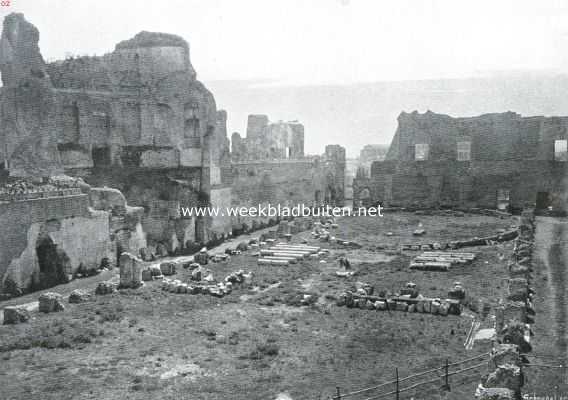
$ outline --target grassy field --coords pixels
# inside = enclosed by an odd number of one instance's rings
[[[457,361],[486,351],[488,347],[478,346],[468,352],[463,345],[474,312],[467,310],[460,317],[361,310],[335,306],[336,296],[359,281],[374,284],[376,291],[394,292],[408,281],[414,281],[425,296],[445,297],[455,280],[462,282],[471,303],[495,304],[506,278],[505,259],[512,249],[511,243],[468,249],[479,254],[472,264],[445,272],[420,272],[407,269],[412,254],[401,254],[397,251],[399,244],[413,241],[412,232],[420,223],[427,232],[419,241],[444,241],[488,235],[509,227],[516,221],[483,216],[449,217],[419,216],[409,213],[398,213],[379,218],[342,218],[334,235],[362,244],[361,249],[349,249],[311,239],[308,233],[296,234],[292,241],[299,243],[303,239],[331,250],[324,262],[308,260],[285,267],[258,266],[251,250],[226,262],[207,265],[219,281],[231,272],[241,269],[254,272],[252,285],[238,288],[223,298],[201,295],[173,294],[162,291],[159,282],[152,282],[137,290],[123,290],[113,295],[99,296],[84,304],[68,304],[64,313],[46,315],[35,313],[31,323],[13,326],[0,326],[0,397],[8,399],[274,399],[284,392],[293,399],[327,399],[338,385],[344,392],[392,380],[397,366],[401,376],[442,365],[446,359]],[[401,398],[430,399],[461,399],[471,397],[479,380],[479,373],[473,371],[466,377],[451,377],[451,392],[442,392],[436,383]],[[348,255],[356,275],[349,279],[335,276],[340,255]],[[308,306],[299,306],[303,294],[311,294],[316,301]],[[175,278],[187,280],[190,272],[181,270]]]

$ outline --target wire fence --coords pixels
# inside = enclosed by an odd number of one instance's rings
[[[451,377],[469,372],[468,378],[479,376],[478,374],[471,374],[471,372],[487,366],[487,359],[490,353],[483,353],[473,357],[455,362],[450,362],[447,358],[444,364],[439,367],[423,371],[400,378],[398,368],[393,372],[396,379],[376,385],[347,392],[342,392],[340,387],[336,387],[336,394],[331,398],[334,400],[341,400],[345,399],[356,400],[400,399],[401,394],[417,389],[435,385],[443,390],[450,391]]]

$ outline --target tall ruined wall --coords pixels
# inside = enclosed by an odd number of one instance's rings
[[[567,163],[554,159],[554,140],[564,140],[568,137],[566,131],[567,117],[523,117],[515,113],[491,114],[468,118],[454,118],[429,112],[422,114],[415,113],[399,115],[399,124],[385,162],[373,162],[370,178],[356,179],[354,183],[354,197],[357,203],[369,195],[372,201],[395,206],[455,206],[496,208],[498,204],[498,193],[508,193],[510,207],[520,209],[529,204],[534,206],[538,197],[547,199],[542,204],[558,209],[566,209],[566,181]],[[465,160],[458,160],[458,142],[471,142],[470,158]],[[416,144],[428,144],[428,155],[426,160],[415,160]]]
[[[30,162],[31,155],[38,146],[47,151],[36,151],[55,166],[67,169],[119,165],[132,165],[153,168],[191,167],[202,166],[204,155],[202,150],[208,140],[227,147],[226,132],[216,131],[218,116],[213,95],[198,80],[189,58],[189,45],[181,38],[170,34],[142,32],[131,39],[119,43],[113,52],[99,57],[72,58],[45,65],[38,46],[39,36],[37,29],[20,14],[12,14],[5,18],[0,48],[0,64],[4,85],[2,92],[2,150],[12,176],[38,175],[37,160]],[[27,138],[42,142],[39,144],[25,142]],[[47,168],[44,176],[50,175]]]
[[[429,144],[429,160],[457,160],[457,142],[466,141],[471,142],[471,159],[488,161],[507,160],[554,160],[554,140],[567,139],[568,117],[523,117],[516,113],[510,112],[495,114],[487,114],[475,117],[455,118],[429,111],[423,114],[416,112],[410,113],[401,113],[398,118],[398,126],[386,158],[388,160],[410,161],[414,160],[416,144]]]
[[[188,42],[180,37],[166,33],[141,32],[130,39],[118,43],[112,52],[98,57],[76,57],[45,64],[39,51],[39,31],[20,14],[13,14],[5,18],[0,47],[0,65],[4,86],[0,94],[0,150],[2,165],[12,177],[45,177],[63,173],[84,178],[88,184],[120,188],[129,203],[143,207],[142,229],[147,232],[151,247],[161,243],[173,252],[184,247],[188,241],[206,241],[219,225],[210,220],[181,222],[172,216],[178,205],[193,206],[208,204],[211,189],[220,190],[227,187],[226,177],[230,168],[229,142],[226,131],[227,112],[217,110],[213,95],[197,78],[191,62]]]
[[[42,280],[50,278],[42,269],[40,247],[47,245],[52,251],[48,261],[61,263],[65,275],[73,275],[81,266],[90,269],[99,267],[103,259],[107,259],[111,266],[116,263],[116,255],[122,251],[138,253],[140,249],[146,247],[145,235],[141,227],[140,221],[142,210],[135,207],[128,206],[124,197],[118,190],[105,188],[92,188],[84,184],[81,189],[49,192],[41,191],[29,191],[25,193],[8,195],[4,193],[0,202],[0,236],[2,243],[0,250],[0,293],[5,292],[6,280],[10,280],[23,290],[42,286]]]
[[[284,122],[282,121],[270,123],[266,115],[249,115],[247,123],[247,134],[244,139],[236,131],[232,136],[232,159],[236,161],[282,159],[300,159],[304,157],[304,126],[297,121],[292,121]]]
[[[336,165],[332,160],[326,161],[325,157],[299,160],[269,160],[232,163],[232,174],[233,178],[231,203],[233,207],[257,207],[258,205],[287,206],[291,207],[300,204],[308,206],[326,204],[343,205],[343,182],[345,171],[336,169]],[[237,227],[244,223],[251,227],[254,221],[268,222],[269,218],[258,218],[246,217],[244,218],[233,218],[232,223]]]
[[[512,208],[520,209],[527,204],[535,204],[538,192],[549,192],[551,205],[560,209],[564,208],[566,187],[564,166],[553,162],[533,160],[534,161],[474,161],[465,165],[458,161],[424,162],[374,162],[371,178],[354,180],[354,193],[358,194],[357,200],[361,200],[362,190],[368,189],[373,200],[392,206],[418,206],[427,207],[450,206],[496,208],[498,191],[508,191]]]

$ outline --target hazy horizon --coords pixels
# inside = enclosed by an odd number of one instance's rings
[[[143,30],[177,34],[189,42],[192,62],[199,78],[213,93],[220,108],[227,110],[229,117],[229,135],[233,130],[244,134],[247,114],[266,113],[273,120],[300,120],[306,127],[306,152],[321,153],[326,142],[346,146],[350,157],[356,156],[363,145],[370,143],[389,144],[396,127],[396,118],[401,111],[426,110],[460,116],[512,110],[524,114],[568,114],[568,107],[560,91],[568,89],[564,74],[568,72],[568,3],[558,0],[536,1],[504,1],[430,0],[419,2],[408,0],[316,0],[308,2],[299,0],[245,0],[237,2],[226,0],[173,0],[157,3],[146,0],[117,0],[110,4],[96,0],[12,0],[11,7],[0,7],[0,18],[10,12],[22,12],[40,31],[40,49],[47,62],[71,55],[101,55],[112,51],[117,43]]]

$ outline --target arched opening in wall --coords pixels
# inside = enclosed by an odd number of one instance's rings
[[[317,206],[321,205],[322,201],[322,194],[321,190],[316,190],[315,193],[315,205]]]
[[[109,147],[102,147],[98,148],[92,148],[92,157],[94,168],[107,167],[111,165],[111,153]]]
[[[292,158],[291,157],[291,147],[286,147],[285,150],[285,157],[288,159]]]
[[[336,191],[334,187],[328,186],[325,192],[325,203],[333,206],[334,205],[336,204]]]
[[[66,270],[69,269],[69,259],[63,251],[59,250],[50,237],[46,236],[39,239],[36,246],[36,252],[39,268],[39,280],[33,284],[32,290],[40,290],[55,286],[59,284],[67,282]]]
[[[187,103],[184,107],[184,138],[187,143],[186,144],[190,147],[197,147],[199,144],[200,132],[199,105],[196,103]]]
[[[359,193],[358,197],[359,199],[359,205],[362,207],[368,207],[372,206],[371,202],[372,202],[370,191],[368,188],[363,188]]]

